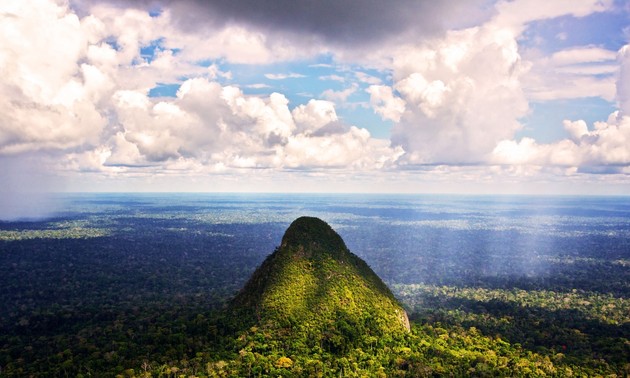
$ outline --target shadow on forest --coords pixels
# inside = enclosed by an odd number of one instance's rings
[[[619,297],[627,297],[630,292],[630,267],[611,258],[607,259],[584,259],[568,256],[562,257],[567,261],[545,262],[545,270],[531,274],[506,270],[500,271],[484,271],[483,267],[487,265],[481,257],[479,261],[473,260],[466,260],[466,256],[458,258],[451,256],[438,261],[434,258],[410,259],[402,259],[394,263],[389,261],[381,261],[372,256],[367,256],[366,261],[373,263],[375,271],[387,280],[402,284],[417,284],[420,279],[425,284],[441,286],[474,287],[488,289],[519,289],[528,291],[537,290],[569,291],[574,289],[603,294],[609,294]]]
[[[612,363],[623,364],[623,355],[627,356],[630,348],[626,341],[630,336],[630,323],[619,325],[609,324],[589,318],[579,311],[574,309],[551,310],[534,306],[522,306],[518,304],[497,300],[481,301],[459,298],[439,298],[431,295],[424,300],[433,303],[428,310],[419,309],[411,314],[411,319],[418,322],[441,323],[447,325],[460,325],[464,327],[475,327],[486,335],[497,336],[513,344],[519,344],[524,348],[540,354],[552,356],[560,352],[567,358],[579,360],[587,357],[605,360]]]

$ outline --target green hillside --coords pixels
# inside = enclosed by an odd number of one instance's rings
[[[313,346],[317,343],[324,351],[340,354],[371,337],[380,337],[386,334],[407,332],[409,328],[406,312],[383,282],[364,261],[349,251],[341,238],[328,224],[317,218],[301,217],[294,221],[285,233],[280,247],[264,261],[231,304],[232,310],[239,318],[249,320],[250,325],[261,327],[265,330],[283,334],[291,333],[291,339],[304,341]]]
[[[478,280],[463,275],[456,285],[439,282],[391,284],[392,290],[410,311],[411,328],[408,332],[405,314],[393,294],[361,259],[349,252],[340,236],[321,220],[303,217],[289,226],[278,248],[258,268],[240,292],[234,297],[242,272],[250,272],[261,261],[235,251],[273,250],[261,235],[270,235],[283,229],[259,225],[231,225],[235,238],[222,235],[215,254],[204,250],[218,241],[214,236],[207,238],[208,224],[201,223],[194,233],[186,219],[133,221],[131,231],[110,236],[80,237],[32,237],[32,232],[6,232],[15,240],[2,242],[5,274],[1,276],[5,306],[0,314],[0,377],[162,377],[166,378],[243,377],[630,377],[630,302],[627,295],[628,269],[624,259],[611,264],[599,260],[576,257],[551,281],[523,290],[521,277],[513,281]],[[70,223],[60,232],[75,235],[81,224]],[[396,237],[388,235],[384,243],[395,245]],[[60,228],[57,224],[52,228],[32,229],[36,233]],[[416,243],[419,255],[427,244]],[[370,226],[364,222],[372,233],[383,225]],[[600,290],[606,285],[617,288],[609,292]]]

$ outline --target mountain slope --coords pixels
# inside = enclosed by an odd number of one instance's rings
[[[381,336],[385,334],[405,332],[410,327],[405,311],[387,287],[363,260],[350,252],[341,238],[328,224],[317,218],[301,217],[294,221],[287,230],[280,245],[254,273],[243,289],[232,302],[233,311],[254,320],[257,325],[269,330],[280,330],[293,333],[294,337],[319,340],[321,345],[333,351],[343,351],[347,345],[352,345],[367,336]]]

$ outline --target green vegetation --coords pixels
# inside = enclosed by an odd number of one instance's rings
[[[568,292],[534,291],[497,289],[463,288],[427,285],[395,285],[394,289],[406,303],[414,307],[413,320],[423,325],[438,324],[447,329],[457,328],[478,330],[481,334],[494,336],[510,342],[512,347],[530,351],[550,359],[561,377],[565,371],[579,372],[587,376],[612,374],[627,375],[630,371],[630,344],[627,339],[630,334],[630,300],[597,293],[589,293],[573,290]]]
[[[252,363],[262,359],[256,371],[262,373],[271,373],[267,366],[269,354],[274,359],[286,358],[280,352],[291,356],[291,364],[285,359],[274,365],[299,372],[306,368],[310,361],[317,361],[320,369],[332,370],[340,358],[351,357],[353,351],[359,349],[374,350],[380,340],[391,340],[404,337],[409,325],[406,313],[388,288],[363,260],[349,252],[340,236],[333,231],[328,224],[316,218],[302,217],[293,222],[285,234],[280,247],[266,259],[250,280],[232,302],[228,311],[231,319],[238,319],[234,326],[237,330],[245,328],[244,332],[239,332],[239,353],[247,353]]]
[[[454,263],[453,256],[426,256],[411,267],[391,269],[386,276],[391,292],[364,261],[349,252],[343,240],[326,223],[302,217],[288,229],[279,247],[265,259],[265,251],[271,251],[286,223],[226,223],[219,226],[190,220],[204,215],[183,216],[191,209],[174,209],[172,214],[160,208],[161,213],[148,211],[133,217],[124,211],[117,216],[27,224],[0,224],[0,300],[9,305],[0,307],[0,377],[11,377],[379,377],[494,376],[621,377],[630,375],[630,303],[628,289],[627,241],[605,249],[612,256],[580,257],[576,246],[574,254],[546,259],[553,264],[553,275],[440,275],[445,268],[436,262]],[[373,252],[381,271],[388,271],[392,261],[413,261],[388,252],[399,247],[387,245]],[[409,277],[419,269],[436,270],[436,280],[419,283]],[[405,331],[400,305],[392,293],[406,306],[411,318],[411,332]],[[477,255],[467,250],[458,255],[472,261]],[[386,245],[390,238],[379,237]]]
[[[630,299],[618,297],[608,294],[589,292],[574,289],[568,292],[558,292],[543,290],[501,289],[465,288],[419,284],[393,284],[394,289],[403,301],[414,308],[417,313],[436,306],[435,300],[440,300],[440,307],[444,305],[449,301],[463,300],[481,304],[496,303],[502,303],[515,307],[519,307],[524,311],[528,309],[539,309],[551,312],[555,312],[573,310],[582,319],[600,322],[604,324],[619,325],[630,323]]]
[[[0,230],[0,241],[14,241],[34,239],[74,239],[93,238],[105,236],[109,234],[109,229],[101,228],[86,227],[81,224],[72,224],[62,223],[56,227],[38,230]]]
[[[388,288],[366,263],[348,250],[340,236],[326,223],[316,218],[302,217],[292,223],[283,238],[281,246],[267,258],[234,300],[230,309],[236,314],[256,321],[257,326],[278,331],[290,327],[291,333],[312,341],[333,342],[329,339],[320,340],[322,334],[327,335],[327,321],[342,317],[355,326],[349,328],[365,328],[369,332],[383,334],[385,330],[402,331],[408,327],[407,314]],[[372,322],[375,326],[363,327]]]

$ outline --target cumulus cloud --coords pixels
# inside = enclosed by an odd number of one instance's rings
[[[378,85],[372,85],[366,90],[370,95],[370,102],[376,113],[378,113],[384,120],[391,120],[395,122],[399,122],[401,117],[405,110],[405,101],[401,98],[394,96],[392,88],[388,86]]]
[[[292,168],[309,167],[334,167],[346,169],[368,170],[380,169],[386,166],[391,166],[403,153],[401,148],[391,149],[388,141],[373,139],[367,130],[358,128],[353,126],[345,133],[334,134],[326,137],[308,137],[303,134],[291,138],[281,153],[285,166]]]
[[[518,142],[511,140],[506,140],[499,142],[493,151],[493,161],[498,164],[509,165],[529,165],[542,166],[550,164],[564,166],[574,166],[577,162],[577,149],[575,144],[567,140],[551,145],[541,145],[531,138],[523,138]]]
[[[275,92],[266,98],[245,95],[237,87],[223,86],[206,79],[197,78],[187,80],[178,91],[176,100],[155,102],[142,93],[125,91],[115,93],[117,117],[124,131],[118,133],[112,140],[111,154],[105,161],[104,165],[135,166],[158,163],[168,166],[174,162],[192,158],[209,165],[221,164],[233,168],[295,168],[308,169],[322,167],[379,168],[392,163],[402,154],[401,150],[389,147],[389,142],[373,140],[367,130],[340,125],[333,102],[314,99],[290,111],[287,98]]]
[[[327,100],[340,104],[345,104],[350,96],[356,92],[358,87],[357,85],[353,85],[349,87],[339,91],[331,90],[333,89],[328,89],[321,93],[321,97]]]
[[[364,72],[358,71],[356,73],[355,71],[355,76],[359,82],[360,82],[372,85],[377,85],[381,84],[381,80],[377,77],[368,74]]]
[[[186,28],[180,23],[177,4],[157,15],[132,7],[120,7],[124,3],[76,2],[79,8],[71,8],[68,3],[44,0],[0,3],[0,63],[3,73],[0,83],[0,162],[1,170],[0,212],[3,219],[46,215],[49,207],[42,193],[25,189],[34,187],[53,189],[52,184],[32,168],[45,166],[57,175],[72,178],[79,174],[94,174],[116,180],[122,177],[141,180],[158,175],[196,174],[200,176],[244,169],[307,171],[341,167],[351,170],[376,170],[392,166],[403,153],[400,147],[392,147],[389,141],[374,139],[367,130],[340,122],[333,102],[317,99],[290,109],[288,98],[279,93],[263,96],[246,95],[239,87],[219,84],[217,80],[232,80],[232,73],[223,71],[216,64],[205,66],[198,61],[209,59],[251,64],[264,63],[313,54],[320,46],[295,50],[288,39],[273,37],[243,23],[233,23],[197,30]],[[151,98],[150,90],[161,84],[174,84],[179,88],[175,97]],[[342,102],[357,89],[352,86],[350,91],[328,94],[323,96]],[[267,74],[268,79],[304,78],[300,73]]]
[[[300,105],[293,110],[292,114],[299,132],[306,135],[311,134],[321,128],[330,123],[338,121],[338,117],[336,113],[334,103],[328,101],[311,99],[306,105]]]
[[[72,1],[26,0],[0,4],[0,68],[0,156],[52,155],[61,172],[97,172],[110,176],[192,171],[202,175],[233,170],[305,171],[336,167],[360,172],[393,169],[489,164],[519,166],[549,164],[564,168],[627,164],[627,134],[630,103],[628,48],[622,49],[618,55],[599,46],[571,47],[544,58],[534,49],[524,51],[518,46],[530,22],[569,14],[578,17],[608,9],[610,1],[499,1],[494,8],[477,6],[482,2],[443,1],[439,2],[410,1],[394,6],[385,2],[320,1],[307,5],[290,1],[269,3],[246,0],[225,2],[150,0]],[[555,144],[539,144],[533,139],[513,140],[521,118],[528,113],[528,101],[589,95],[618,100],[620,111],[608,120],[591,126],[579,121],[564,123],[570,138]],[[255,65],[315,58],[328,57],[332,62],[310,66],[321,70],[320,80],[346,83],[342,90],[313,89],[322,98],[291,105],[284,94],[249,95],[246,88],[265,89],[265,84],[238,85],[231,72],[220,69],[235,64]],[[363,125],[352,125],[337,115],[336,107],[367,94],[374,112],[393,123],[391,141],[373,138]],[[266,73],[266,80],[301,79],[305,75],[291,72]],[[165,84],[178,93],[159,98],[150,95],[152,89]],[[343,65],[338,76],[328,70]]]
[[[258,64],[309,56],[321,48],[321,44],[313,43],[300,49],[293,48],[292,41],[282,37],[274,38],[268,33],[245,24],[212,23],[211,19],[218,14],[209,15],[203,11],[196,11],[184,2],[168,2],[148,4],[142,1],[78,1],[79,6],[88,15],[83,19],[91,21],[85,31],[91,33],[92,38],[115,43],[115,49],[119,62],[128,65],[138,61],[138,48],[154,43],[164,52],[166,58],[170,52],[177,51],[177,59],[162,59],[164,64],[179,64],[179,67],[172,67],[171,72],[165,71],[168,77],[177,76],[186,70],[194,71],[196,62],[208,59],[224,58],[234,63]],[[150,15],[146,9],[164,6],[159,15]],[[190,28],[198,21],[198,27]]]
[[[500,1],[495,6],[496,15],[490,20],[479,26],[449,31],[442,37],[428,39],[418,43],[399,46],[391,55],[393,82],[391,86],[371,86],[368,90],[374,111],[384,118],[397,121],[392,130],[392,142],[407,151],[401,162],[412,165],[459,164],[485,164],[500,160],[517,164],[524,161],[534,161],[530,153],[539,147],[535,140],[523,140],[520,144],[510,140],[522,127],[519,120],[529,112],[529,101],[596,96],[611,100],[615,97],[614,74],[616,70],[615,53],[597,46],[581,46],[559,51],[549,57],[538,56],[539,52],[533,49],[526,50],[524,58],[519,45],[523,33],[531,22],[568,15],[580,17],[610,9],[613,3],[592,0],[551,2],[536,0]],[[566,162],[568,157],[537,151],[534,155],[547,155],[546,161]]]
[[[501,164],[552,166],[574,167],[584,169],[593,169],[593,167],[622,167],[630,164],[630,148],[627,147],[630,140],[630,117],[619,117],[619,113],[613,113],[607,122],[596,122],[593,130],[589,130],[585,122],[581,120],[577,121],[564,121],[564,127],[570,133],[571,138],[548,144],[539,144],[531,138],[524,138],[517,142],[513,140],[505,140],[500,142],[493,151],[494,162]]]
[[[619,112],[614,112],[606,122],[596,122],[593,126],[593,130],[586,130],[584,121],[578,121],[574,122],[568,121],[564,122],[565,128],[569,129],[572,133],[572,140],[577,148],[577,160],[575,166],[625,166],[630,165],[630,117],[620,115]],[[563,151],[562,147],[557,150]]]
[[[66,149],[97,143],[101,131],[106,124],[106,120],[95,105],[100,98],[102,89],[108,87],[107,78],[96,67],[80,62],[86,55],[87,42],[81,31],[81,21],[64,6],[42,1],[36,4],[25,2],[3,3],[0,13],[0,35],[5,36],[0,47],[0,66],[3,70],[0,85],[0,154],[12,154],[44,149]]]
[[[616,88],[616,97],[619,104],[620,110],[612,113],[606,121],[595,122],[590,129],[585,120],[564,120],[563,125],[570,138],[553,143],[541,144],[530,138],[524,138],[519,141],[511,140],[502,140],[493,151],[492,161],[499,164],[564,166],[573,168],[573,173],[580,171],[595,173],[625,173],[630,163],[630,116],[628,116],[628,91],[629,73],[627,68],[628,64],[628,44],[617,53],[620,68]],[[567,59],[572,62],[585,60],[610,59],[610,54],[606,51],[593,51],[589,48],[590,54],[566,54]]]
[[[528,105],[519,80],[528,67],[521,62],[515,35],[510,30],[497,28],[493,23],[479,27],[448,32],[445,37],[414,46],[406,46],[397,52],[394,62],[394,89],[399,95],[395,98],[389,98],[390,92],[380,87],[371,87],[372,102],[377,104],[376,111],[392,119],[401,118],[392,130],[392,141],[409,153],[405,157],[409,164],[449,163],[464,164],[483,162],[498,142],[513,135],[520,127],[518,119],[526,114]],[[385,104],[378,108],[379,103]]]

